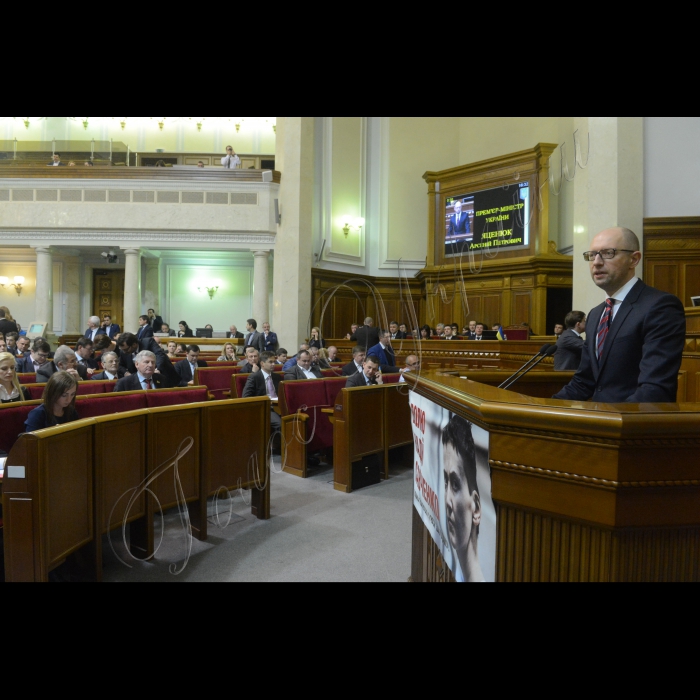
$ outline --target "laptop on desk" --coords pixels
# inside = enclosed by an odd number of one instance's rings
[[[691,300],[693,307],[697,308],[700,307],[700,296],[695,296],[697,297],[691,297]]]
[[[195,337],[201,339],[212,339],[213,335],[213,331],[209,329],[197,329]]]

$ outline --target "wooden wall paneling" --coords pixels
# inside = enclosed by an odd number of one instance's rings
[[[532,312],[532,293],[528,291],[526,292],[517,291],[513,293],[513,306],[510,326],[511,325],[521,325],[524,323],[530,324]]]
[[[680,297],[680,263],[666,263],[652,262],[649,267],[651,275],[649,283],[652,286],[660,290]]]
[[[684,295],[683,299],[684,305],[688,308],[692,306],[692,297],[700,296],[700,262],[696,263],[686,263],[683,267],[683,283]]]
[[[488,324],[487,330],[490,330],[494,324],[499,323],[505,325],[501,316],[501,307],[502,295],[485,295],[483,298],[483,314],[482,321]]]

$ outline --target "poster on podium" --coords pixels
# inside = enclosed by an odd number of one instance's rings
[[[489,462],[489,449],[490,441],[488,432],[412,391],[410,397],[415,453],[414,505],[439,548],[446,563],[457,581],[467,583],[494,582],[496,575],[496,514],[491,495],[491,476]]]

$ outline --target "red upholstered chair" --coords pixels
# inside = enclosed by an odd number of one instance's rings
[[[240,373],[240,368],[234,364],[222,367],[218,365],[213,367],[198,369],[194,380],[196,386],[205,386],[209,391],[209,398],[212,400],[223,400],[231,398],[231,377]]]
[[[178,391],[152,391],[146,392],[147,404],[148,408],[155,408],[195,403],[202,403],[208,401],[208,391],[206,387],[197,389]]]
[[[17,374],[18,378],[21,385],[26,385],[33,384],[37,383],[37,379],[36,374],[32,373],[30,374]]]
[[[327,402],[327,407],[334,408],[336,404],[336,400],[338,395],[346,386],[348,378],[346,377],[341,377],[337,378],[324,380],[324,384],[326,388]]]
[[[401,376],[401,374],[393,374],[389,375],[384,375],[383,377],[383,381],[385,385],[388,384],[398,384],[400,380]]]
[[[230,398],[239,399],[243,397],[244,390],[248,379],[250,375],[248,374],[237,374],[232,377],[233,380],[230,384],[231,390],[231,394]]]
[[[26,387],[30,394],[32,400],[42,400],[44,391],[46,384],[42,384],[38,384],[30,385],[26,386]]]
[[[19,435],[25,432],[25,428],[24,424],[30,412],[40,404],[38,403],[20,405],[18,406],[10,404],[0,410],[0,450],[9,454]]]
[[[339,369],[331,369],[329,370],[322,370],[322,374],[324,378],[335,378],[340,376],[341,374],[341,370]]]
[[[102,394],[106,393],[106,385],[111,384],[110,382],[92,381],[87,382],[80,382],[78,386],[78,396]]]
[[[76,408],[78,415],[81,419],[92,418],[126,412],[143,410],[147,408],[146,392],[132,393],[134,394],[77,397],[76,402]]]

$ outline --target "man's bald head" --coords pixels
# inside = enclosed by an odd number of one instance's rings
[[[596,285],[609,294],[613,294],[620,290],[625,284],[635,276],[637,268],[641,261],[640,243],[636,234],[627,228],[617,227],[600,232],[593,240],[591,250],[597,253],[601,251],[612,250],[616,251],[615,257],[606,261],[601,255],[597,255],[590,263],[591,274]]]

